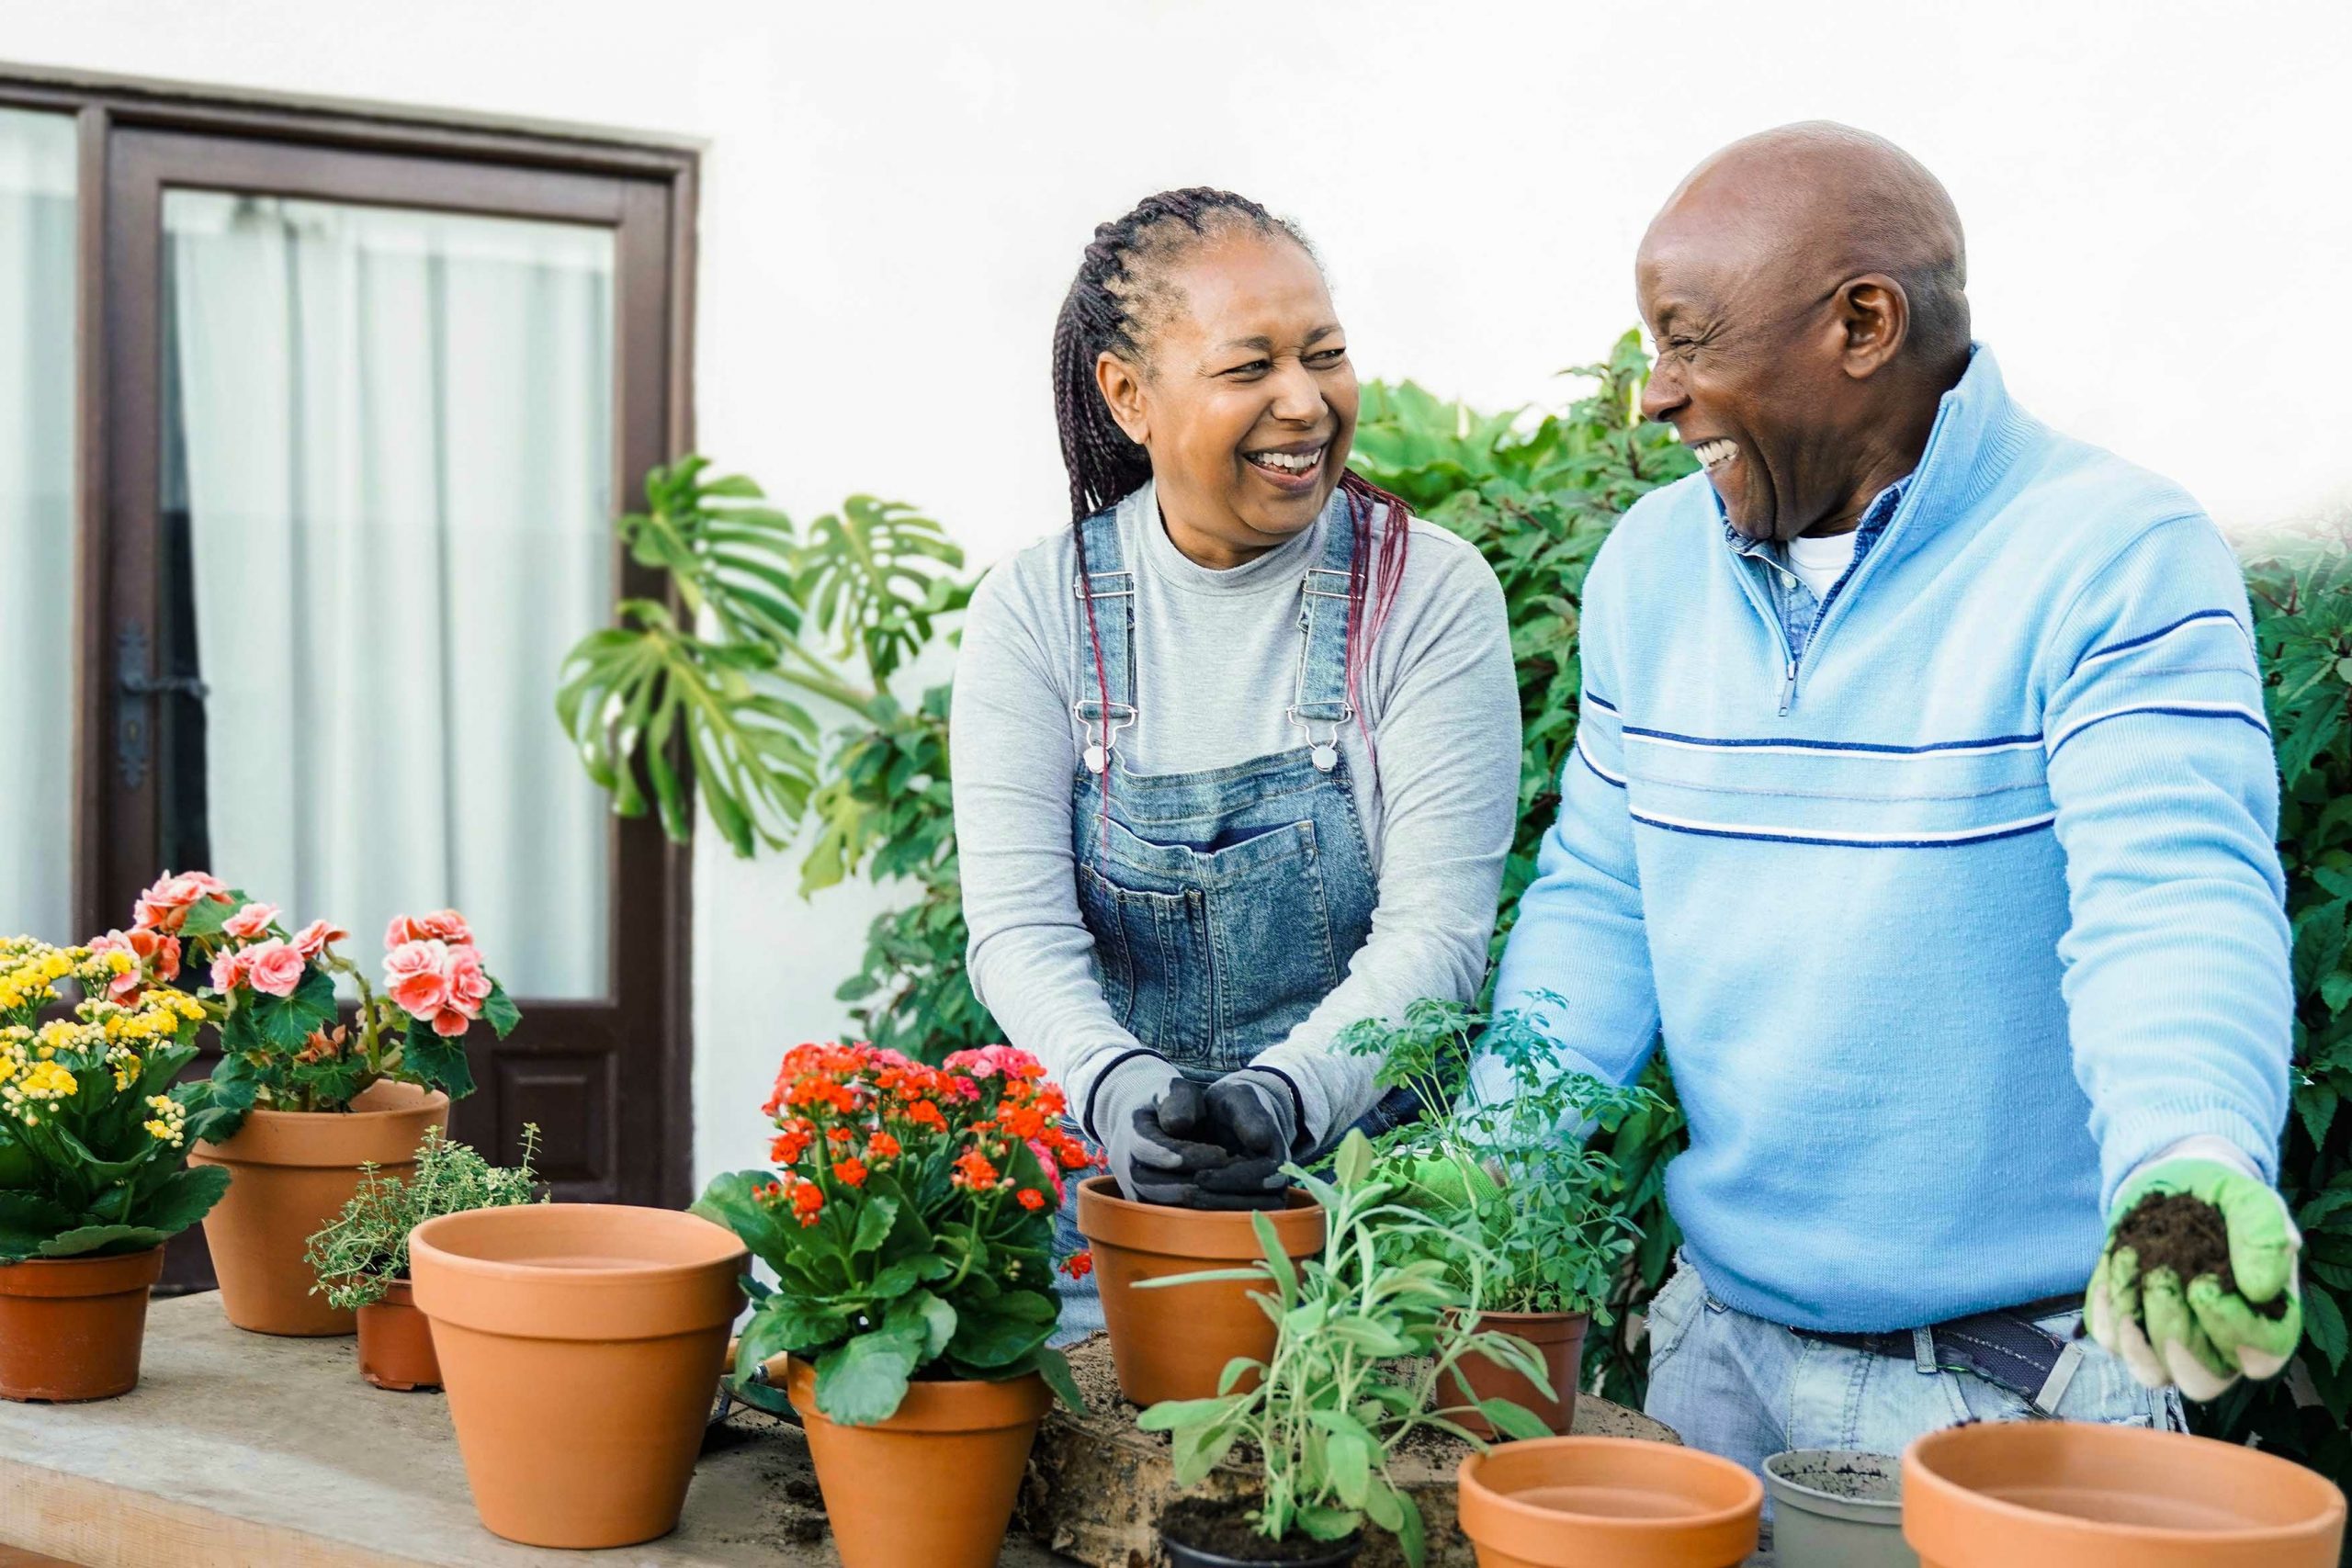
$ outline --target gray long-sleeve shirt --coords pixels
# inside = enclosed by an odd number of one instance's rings
[[[1372,1065],[1331,1050],[1338,1031],[1364,1017],[1392,1018],[1422,996],[1471,1000],[1481,982],[1513,819],[1520,762],[1520,714],[1504,604],[1495,575],[1470,545],[1439,527],[1414,522],[1402,581],[1356,696],[1378,750],[1378,779],[1354,725],[1339,737],[1378,882],[1371,934],[1339,985],[1287,1037],[1257,1059],[1290,1073],[1306,1100],[1307,1135],[1317,1141],[1363,1114],[1374,1099]],[[1036,1055],[1076,1106],[1087,1104],[1098,1072],[1137,1042],[1115,1021],[1091,967],[1093,943],[1076,898],[1070,789],[1083,740],[1073,716],[1084,631],[1071,533],[1065,528],[998,565],[973,596],[956,672],[951,729],[954,791],[971,984],[1015,1044]],[[1120,732],[1116,765],[1132,773],[1164,774],[1221,768],[1304,743],[1285,716],[1301,647],[1297,618],[1301,575],[1319,558],[1322,524],[1238,568],[1213,570],[1187,559],[1168,538],[1149,484],[1120,503],[1117,520],[1125,562],[1134,574],[1138,723]]]

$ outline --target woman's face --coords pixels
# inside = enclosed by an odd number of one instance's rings
[[[1190,558],[1215,570],[1240,564],[1310,527],[1331,496],[1350,450],[1358,412],[1358,384],[1320,269],[1301,246],[1284,237],[1245,231],[1209,237],[1170,261],[1163,282],[1171,304],[1146,341],[1147,366],[1137,367],[1107,353],[1097,363],[1098,384],[1123,429],[1148,450],[1170,538]]]

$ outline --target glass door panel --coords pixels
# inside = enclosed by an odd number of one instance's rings
[[[352,926],[354,953],[373,953],[391,916],[454,906],[466,913],[492,965],[518,998],[588,999],[607,995],[614,858],[611,817],[552,718],[556,675],[566,648],[607,617],[612,593],[615,231],[586,225],[176,188],[163,192],[159,660],[171,684],[156,725],[164,863],[198,866],[282,905],[296,924],[324,914]]]
[[[0,689],[7,692],[8,733],[0,749],[0,936],[28,933],[53,942],[92,934],[72,931],[74,500],[76,126],[71,116],[0,108]]]

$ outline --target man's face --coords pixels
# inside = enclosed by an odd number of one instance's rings
[[[1846,502],[1858,462],[1858,387],[1842,368],[1843,333],[1828,308],[1832,288],[1815,288],[1800,259],[1751,242],[1741,224],[1709,222],[1703,212],[1668,212],[1652,227],[1636,259],[1640,309],[1657,346],[1657,359],[1642,402],[1645,416],[1670,423],[1702,463],[1735,529],[1748,540],[1792,539],[1827,518]]]

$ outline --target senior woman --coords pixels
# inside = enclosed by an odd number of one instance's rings
[[[956,680],[951,755],[972,984],[1013,1043],[1035,1053],[1068,1092],[1070,1114],[1131,1199],[1202,1207],[1260,1207],[1281,1201],[1281,1163],[1320,1151],[1375,1106],[1374,1064],[1334,1048],[1340,1029],[1424,997],[1472,999],[1482,979],[1514,810],[1521,746],[1516,690],[1501,592],[1478,553],[1346,469],[1360,400],[1346,338],[1317,262],[1298,230],[1230,192],[1193,188],[1156,195],[1095,232],[1057,322],[1052,377],[1073,521],[993,570],[973,598]],[[1064,1327],[1089,1326],[1081,1292]]]

